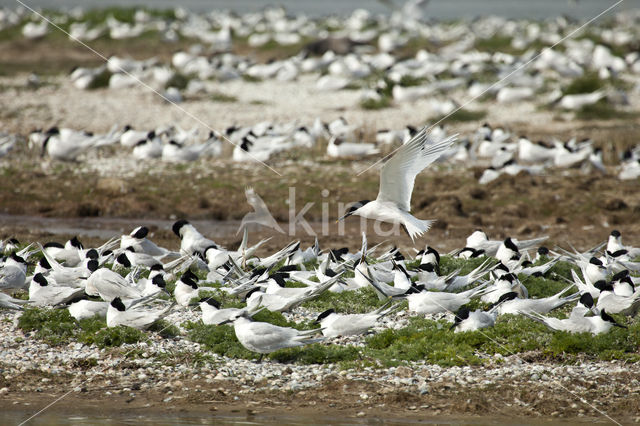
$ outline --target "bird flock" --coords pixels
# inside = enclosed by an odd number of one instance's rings
[[[119,129],[114,125],[108,133],[100,134],[66,128],[52,127],[46,130],[35,130],[25,137],[14,134],[0,134],[0,158],[6,156],[7,161],[12,161],[11,151],[18,146],[29,155],[46,157],[56,161],[77,162],[87,161],[97,155],[100,159],[108,157],[119,158],[131,157],[147,162],[187,163],[198,161],[249,163],[276,161],[279,153],[284,159],[291,150],[307,151],[315,157],[321,148],[326,153],[318,157],[329,160],[344,159],[379,159],[409,142],[419,131],[410,125],[397,129],[379,129],[373,142],[359,142],[359,136],[364,130],[340,117],[328,123],[317,117],[312,124],[304,125],[297,120],[286,123],[266,121],[246,126],[232,125],[220,134],[212,131],[202,138],[197,127],[186,130],[174,125],[139,130],[127,125]],[[520,173],[539,175],[550,169],[568,170],[576,169],[584,173],[612,174],[621,180],[633,180],[640,177],[640,144],[617,152],[617,164],[611,165],[604,162],[602,148],[595,146],[594,140],[573,138],[564,141],[553,138],[549,140],[532,140],[525,135],[516,135],[507,129],[485,123],[473,131],[458,137],[435,160],[452,166],[471,168],[480,167],[484,169],[478,180],[480,184],[490,183],[504,174],[514,176]],[[429,128],[430,138],[436,142],[447,141],[453,136],[444,124]]]
[[[516,20],[493,16],[453,22],[439,22],[428,19],[428,4],[412,0],[388,15],[376,15],[361,9],[343,17],[312,18],[301,14],[293,16],[280,7],[239,15],[217,10],[202,14],[180,8],[164,13],[137,10],[119,21],[113,14],[99,17],[78,8],[68,12],[42,12],[56,25],[69,32],[71,38],[87,42],[106,37],[115,40],[129,39],[156,32],[167,43],[184,39],[194,42],[190,48],[174,52],[168,64],[156,58],[138,59],[113,56],[97,68],[73,68],[68,77],[77,89],[91,89],[100,78],[113,90],[127,90],[142,83],[160,92],[166,100],[176,103],[205,94],[218,93],[225,83],[236,79],[295,81],[305,74],[315,77],[316,91],[358,90],[360,102],[393,107],[408,102],[430,110],[433,118],[456,112],[470,101],[513,108],[522,103],[533,103],[546,110],[578,112],[595,105],[623,114],[634,109],[634,94],[639,91],[640,55],[637,51],[640,15],[632,10],[614,15],[609,23],[593,23],[584,31],[563,41],[557,48],[544,50],[578,29],[582,23],[562,17],[538,21]],[[327,158],[357,158],[382,156],[392,148],[409,140],[424,123],[408,123],[401,128],[373,129],[376,135],[340,117],[324,121],[319,117],[312,122],[296,120],[290,122],[228,123],[227,128],[202,134],[196,129],[184,130],[172,125],[141,129],[118,123],[102,136],[80,129],[52,126],[24,135],[0,133],[0,157],[8,156],[15,147],[27,139],[27,145],[56,160],[79,161],[87,153],[106,146],[123,147],[115,151],[139,160],[155,160],[183,163],[203,158],[218,158],[230,156],[224,151],[225,140],[233,144],[230,158],[235,162],[269,161],[274,155],[296,149],[311,149],[325,142]],[[484,185],[503,174],[542,173],[548,167],[582,167],[607,172],[601,153],[612,147],[610,140],[598,147],[590,140],[534,140],[526,135],[514,135],[508,130],[484,125],[460,138],[441,159],[487,168],[478,181]],[[7,8],[0,10],[0,29],[20,29],[25,38],[40,39],[56,29],[36,14]],[[615,174],[624,181],[640,177],[640,144],[618,153]],[[237,54],[234,48],[245,45],[254,50],[286,47],[289,57],[262,62],[252,55]],[[444,140],[447,136],[446,129],[439,126],[432,130]],[[38,86],[38,76],[33,76],[29,81]]]
[[[479,229],[466,239],[466,246],[446,254],[455,258],[483,260],[475,269],[463,275],[459,269],[440,275],[441,254],[429,245],[411,256],[394,248],[369,247],[364,232],[360,251],[350,252],[347,248],[321,249],[318,241],[304,250],[296,240],[271,255],[258,256],[266,239],[250,246],[247,228],[238,250],[227,250],[204,236],[187,220],[177,220],[171,228],[181,242],[178,252],[158,246],[150,238],[148,227],[140,226],[124,235],[110,239],[99,247],[87,248],[75,237],[64,244],[52,242],[23,245],[13,238],[0,243],[0,251],[5,254],[0,265],[0,304],[1,309],[22,310],[27,305],[50,309],[66,309],[77,320],[98,316],[105,318],[107,327],[126,326],[143,330],[170,314],[199,308],[203,324],[221,326],[232,323],[238,341],[250,351],[265,354],[284,348],[329,341],[337,337],[359,335],[384,328],[382,319],[405,310],[411,315],[434,319],[444,316],[452,320],[451,331],[457,333],[492,327],[502,314],[523,315],[554,330],[597,335],[625,325],[612,317],[625,318],[635,316],[640,308],[640,291],[635,287],[640,281],[640,248],[623,245],[620,232],[613,230],[606,242],[584,252],[559,248],[552,250],[540,245],[547,238],[491,240]],[[325,292],[338,293],[351,292],[370,287],[380,300],[380,306],[368,313],[337,312],[333,309],[312,313],[319,328],[303,330],[252,320],[253,316],[264,310],[285,313],[298,311],[305,302],[318,298]],[[520,281],[529,276],[548,276],[559,261],[571,264],[571,278],[564,277],[567,286],[554,295],[538,298],[529,297],[530,290]],[[212,291],[220,296],[237,298],[244,307],[224,308]],[[567,315],[554,316],[549,313],[566,305],[574,305]],[[470,302],[479,308],[469,309]]]
[[[273,253],[265,253],[266,239],[250,245],[247,226],[238,249],[227,249],[202,234],[183,218],[171,226],[180,247],[175,251],[155,244],[148,228],[142,225],[97,247],[86,247],[75,237],[67,241],[23,244],[13,238],[0,242],[0,309],[21,311],[30,307],[67,310],[76,320],[103,317],[107,327],[127,326],[144,331],[168,316],[199,312],[204,325],[233,326],[238,341],[248,350],[260,354],[384,330],[393,316],[406,315],[449,320],[452,334],[492,328],[502,315],[520,315],[556,331],[597,335],[623,326],[640,310],[640,248],[623,245],[620,231],[614,230],[605,242],[585,251],[541,246],[547,238],[491,240],[481,229],[468,236],[465,245],[445,256],[477,263],[475,269],[442,271],[441,254],[431,246],[412,253],[369,245],[364,233],[360,250],[321,248],[319,240],[305,249],[295,240]],[[139,10],[126,22],[109,16],[99,23],[79,9],[66,13],[46,12],[55,24],[66,29],[73,40],[130,39],[155,31],[168,43],[187,38],[197,44],[173,54],[169,64],[154,58],[140,60],[113,56],[97,68],[75,68],[68,76],[75,89],[91,89],[102,83],[111,90],[124,90],[144,82],[174,104],[217,90],[220,84],[234,79],[295,81],[305,74],[314,75],[316,91],[358,90],[362,105],[414,103],[427,99],[434,115],[452,114],[471,98],[509,105],[530,101],[561,111],[578,111],[595,104],[626,109],[639,89],[640,55],[635,48],[640,29],[638,12],[615,15],[615,25],[592,26],[588,37],[568,39],[561,50],[539,50],[557,43],[581,25],[564,17],[537,22],[490,17],[454,22],[426,22],[419,1],[412,1],[387,16],[375,16],[361,9],[343,18],[312,19],[303,15],[290,16],[278,8],[239,16],[219,11],[199,15],[177,7],[169,17]],[[370,140],[362,140],[365,130],[341,117],[326,122],[318,116],[312,123],[264,121],[250,125],[236,124],[203,135],[198,128],[186,129],[171,125],[141,130],[119,123],[103,134],[53,126],[23,135],[0,132],[0,156],[9,159],[20,143],[28,153],[58,161],[81,162],[93,154],[175,163],[199,161],[267,162],[283,152],[324,149],[326,159],[381,159],[392,150],[394,154],[381,168],[379,196],[353,204],[340,220],[353,215],[400,224],[413,240],[428,231],[432,221],[415,218],[409,213],[415,176],[434,161],[484,169],[478,183],[487,184],[506,174],[540,174],[551,168],[613,173],[592,140],[536,140],[486,123],[460,136],[441,124],[419,130],[411,125],[393,129],[377,129]],[[309,312],[308,303],[328,293],[338,294],[370,289],[380,302],[368,313],[341,312],[335,307],[319,312]],[[22,10],[0,10],[0,30],[18,28],[26,39],[43,39],[53,30],[50,23]],[[318,328],[300,330],[254,319],[262,311],[311,315]],[[639,145],[618,154],[615,172],[621,181],[640,178],[640,149]],[[293,47],[291,56],[264,62],[233,52],[241,42],[255,49]],[[527,277],[551,277],[566,281],[564,287],[548,297],[530,297],[533,289],[523,283]],[[597,79],[597,89],[575,89],[575,82],[586,77]],[[264,209],[251,189],[246,193],[258,216]],[[553,269],[562,262],[570,265],[570,276],[558,276]],[[239,306],[227,308],[222,301],[233,297]]]
[[[177,7],[169,16],[158,16],[139,9],[125,23],[108,14],[101,23],[77,10],[47,16],[51,21],[67,31],[71,39],[86,42],[103,36],[116,40],[135,37],[154,32],[167,43],[184,38],[195,42],[191,48],[175,52],[169,64],[152,57],[142,60],[113,56],[104,65],[94,68],[76,68],[70,75],[71,82],[80,89],[92,88],[97,79],[107,77],[107,86],[114,89],[132,87],[142,81],[155,88],[166,90],[172,100],[179,102],[186,96],[214,90],[211,81],[223,82],[242,78],[249,79],[291,81],[303,74],[317,74],[316,87],[323,92],[359,87],[362,99],[377,101],[386,96],[399,103],[438,96],[445,97],[434,102],[434,109],[446,114],[460,104],[460,89],[473,97],[485,95],[503,104],[536,99],[565,110],[576,110],[604,99],[609,103],[623,105],[628,102],[620,84],[612,84],[609,89],[567,94],[562,91],[572,79],[591,73],[606,81],[636,84],[640,68],[640,54],[635,50],[640,16],[636,10],[615,14],[612,25],[591,24],[587,33],[565,40],[562,49],[545,50],[578,29],[583,23],[560,17],[539,22],[503,18],[494,16],[451,22],[436,22],[426,19],[428,14],[410,1],[389,15],[375,15],[361,8],[344,17],[313,18],[300,14],[291,17],[283,8],[270,8],[261,12],[238,15],[216,10],[200,15]],[[3,9],[0,14],[0,28],[21,27],[25,38],[37,39],[57,30],[39,16],[20,10]],[[261,63],[251,56],[234,54],[234,47],[240,44],[256,49],[277,47],[294,48],[291,57]],[[493,85],[487,75],[495,75],[499,80],[530,62],[530,66],[503,82]],[[188,84],[175,85],[175,75],[188,76]],[[407,57],[407,50],[416,45],[426,47]]]

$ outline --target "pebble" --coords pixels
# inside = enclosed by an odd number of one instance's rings
[[[5,311],[0,314],[0,376],[7,382],[13,382],[27,371],[40,371],[49,374],[64,374],[76,377],[70,385],[74,392],[86,392],[88,382],[92,389],[102,390],[107,397],[117,392],[134,397],[133,390],[160,389],[166,391],[164,401],[169,402],[193,385],[189,380],[215,382],[217,387],[205,386],[200,388],[205,392],[226,394],[224,382],[231,382],[242,386],[241,393],[249,394],[257,390],[290,391],[300,392],[324,385],[329,381],[346,379],[383,385],[385,391],[401,390],[425,396],[438,386],[446,387],[455,391],[494,385],[506,379],[527,382],[545,381],[545,386],[561,386],[564,380],[568,381],[575,392],[591,390],[602,383],[609,383],[620,394],[637,392],[639,382],[628,377],[640,377],[640,364],[623,364],[619,362],[585,361],[577,365],[558,366],[551,363],[523,363],[519,357],[496,355],[490,358],[501,363],[488,361],[488,367],[442,367],[419,361],[391,368],[342,369],[337,365],[284,365],[269,361],[260,364],[246,360],[236,360],[212,354],[215,363],[196,366],[188,364],[173,365],[166,363],[166,353],[201,352],[200,346],[181,337],[173,339],[152,339],[147,343],[127,345],[119,351],[105,351],[96,347],[73,343],[53,348],[26,335],[16,328],[15,321],[19,313]],[[23,388],[25,392],[50,392],[57,389],[59,380],[43,376],[34,387]],[[172,314],[174,324],[197,319],[198,314],[187,311]],[[97,360],[96,366],[80,367],[67,360],[92,358]],[[143,350],[149,357],[130,359],[124,355],[128,350]],[[294,313],[302,318],[313,318],[312,314],[301,310]],[[358,394],[362,401],[372,400],[372,394],[362,392]],[[11,393],[7,386],[0,389],[0,396]],[[344,392],[351,392],[352,388],[347,384]],[[566,406],[570,407],[576,401],[568,401]],[[362,417],[366,412],[360,411],[357,416]]]

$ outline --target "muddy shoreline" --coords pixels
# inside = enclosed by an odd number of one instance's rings
[[[37,390],[4,392],[0,408],[5,413],[23,413],[25,419],[50,404],[56,402],[45,412],[58,415],[86,415],[98,418],[102,416],[112,418],[115,413],[124,418],[142,416],[194,417],[253,421],[257,422],[284,421],[289,417],[317,422],[319,418],[337,423],[404,422],[482,423],[488,421],[500,423],[562,422],[612,422],[606,416],[622,423],[640,422],[638,409],[640,398],[637,389],[625,395],[620,393],[629,389],[620,382],[618,377],[612,377],[609,384],[580,386],[578,379],[557,387],[552,383],[527,380],[508,380],[497,386],[475,388],[457,383],[455,379],[433,385],[425,393],[364,380],[351,380],[338,376],[329,379],[325,385],[298,391],[285,390],[248,392],[232,382],[183,378],[148,390],[143,390],[114,384],[83,384],[80,389],[66,389],[69,378],[51,378],[44,384],[37,374],[25,374],[23,386],[34,383]],[[486,368],[485,375],[491,375],[491,368]],[[105,376],[105,383],[116,379]]]

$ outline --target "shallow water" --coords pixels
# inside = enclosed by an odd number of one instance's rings
[[[323,416],[300,416],[288,414],[278,415],[271,415],[221,414],[214,414],[210,416],[183,414],[176,415],[166,414],[161,416],[152,414],[134,415],[97,416],[87,415],[68,415],[57,413],[44,413],[29,421],[29,425],[49,425],[53,426],[76,425],[112,425],[116,424],[129,425],[198,425],[205,424],[228,425],[302,425],[306,426],[315,425],[366,425],[375,424],[396,425],[407,424],[476,426],[477,425],[494,425],[498,426],[525,425],[539,426],[543,425],[558,424],[569,426],[586,424],[587,421],[552,419],[512,419],[485,417],[453,418],[442,418],[436,417],[420,419],[367,417],[359,418],[342,418]],[[19,424],[34,414],[34,412],[12,411],[0,413],[0,424]]]
[[[98,217],[84,218],[43,217],[24,215],[14,215],[0,214],[0,226],[15,228],[25,228],[35,230],[45,231],[54,235],[76,235],[80,237],[89,237],[105,239],[113,237],[118,237],[123,234],[128,234],[135,227],[141,225],[157,227],[159,229],[170,230],[175,220],[149,219],[140,220],[129,218]],[[214,238],[235,235],[240,225],[240,221],[191,220],[190,222],[206,235]]]
[[[270,5],[283,5],[289,13],[303,13],[313,16],[323,16],[331,14],[344,14],[361,7],[375,13],[389,13],[389,7],[384,3],[403,4],[402,0],[390,2],[379,0],[326,0],[322,1],[312,0],[217,0],[212,2],[207,0],[183,0],[178,3],[172,0],[23,0],[29,7],[54,8],[71,8],[80,6],[86,9],[113,6],[128,6],[139,5],[159,9],[167,9],[179,6],[198,12],[215,9],[226,9],[241,13],[258,11]],[[481,1],[475,0],[432,0],[426,8],[425,17],[440,19],[454,19],[487,15],[498,15],[513,18],[537,19],[564,15],[580,18],[591,18],[616,2],[611,0],[485,0]],[[640,7],[640,0],[626,0],[614,10],[621,11]],[[13,0],[0,0],[0,6],[15,8],[18,4]]]

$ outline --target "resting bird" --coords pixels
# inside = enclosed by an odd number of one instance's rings
[[[110,303],[106,316],[106,322],[108,327],[115,327],[122,325],[142,330],[149,328],[152,324],[168,315],[175,304],[173,304],[164,309],[155,311],[146,309],[141,306],[131,307],[128,310],[120,298],[116,296]]]
[[[247,313],[245,313],[228,322],[233,322],[236,336],[241,344],[248,350],[262,354],[269,353],[284,348],[301,346],[322,341],[325,338],[313,338],[312,335],[317,333],[321,330],[315,329],[302,331],[287,327],[282,327],[263,322],[252,322]]]

